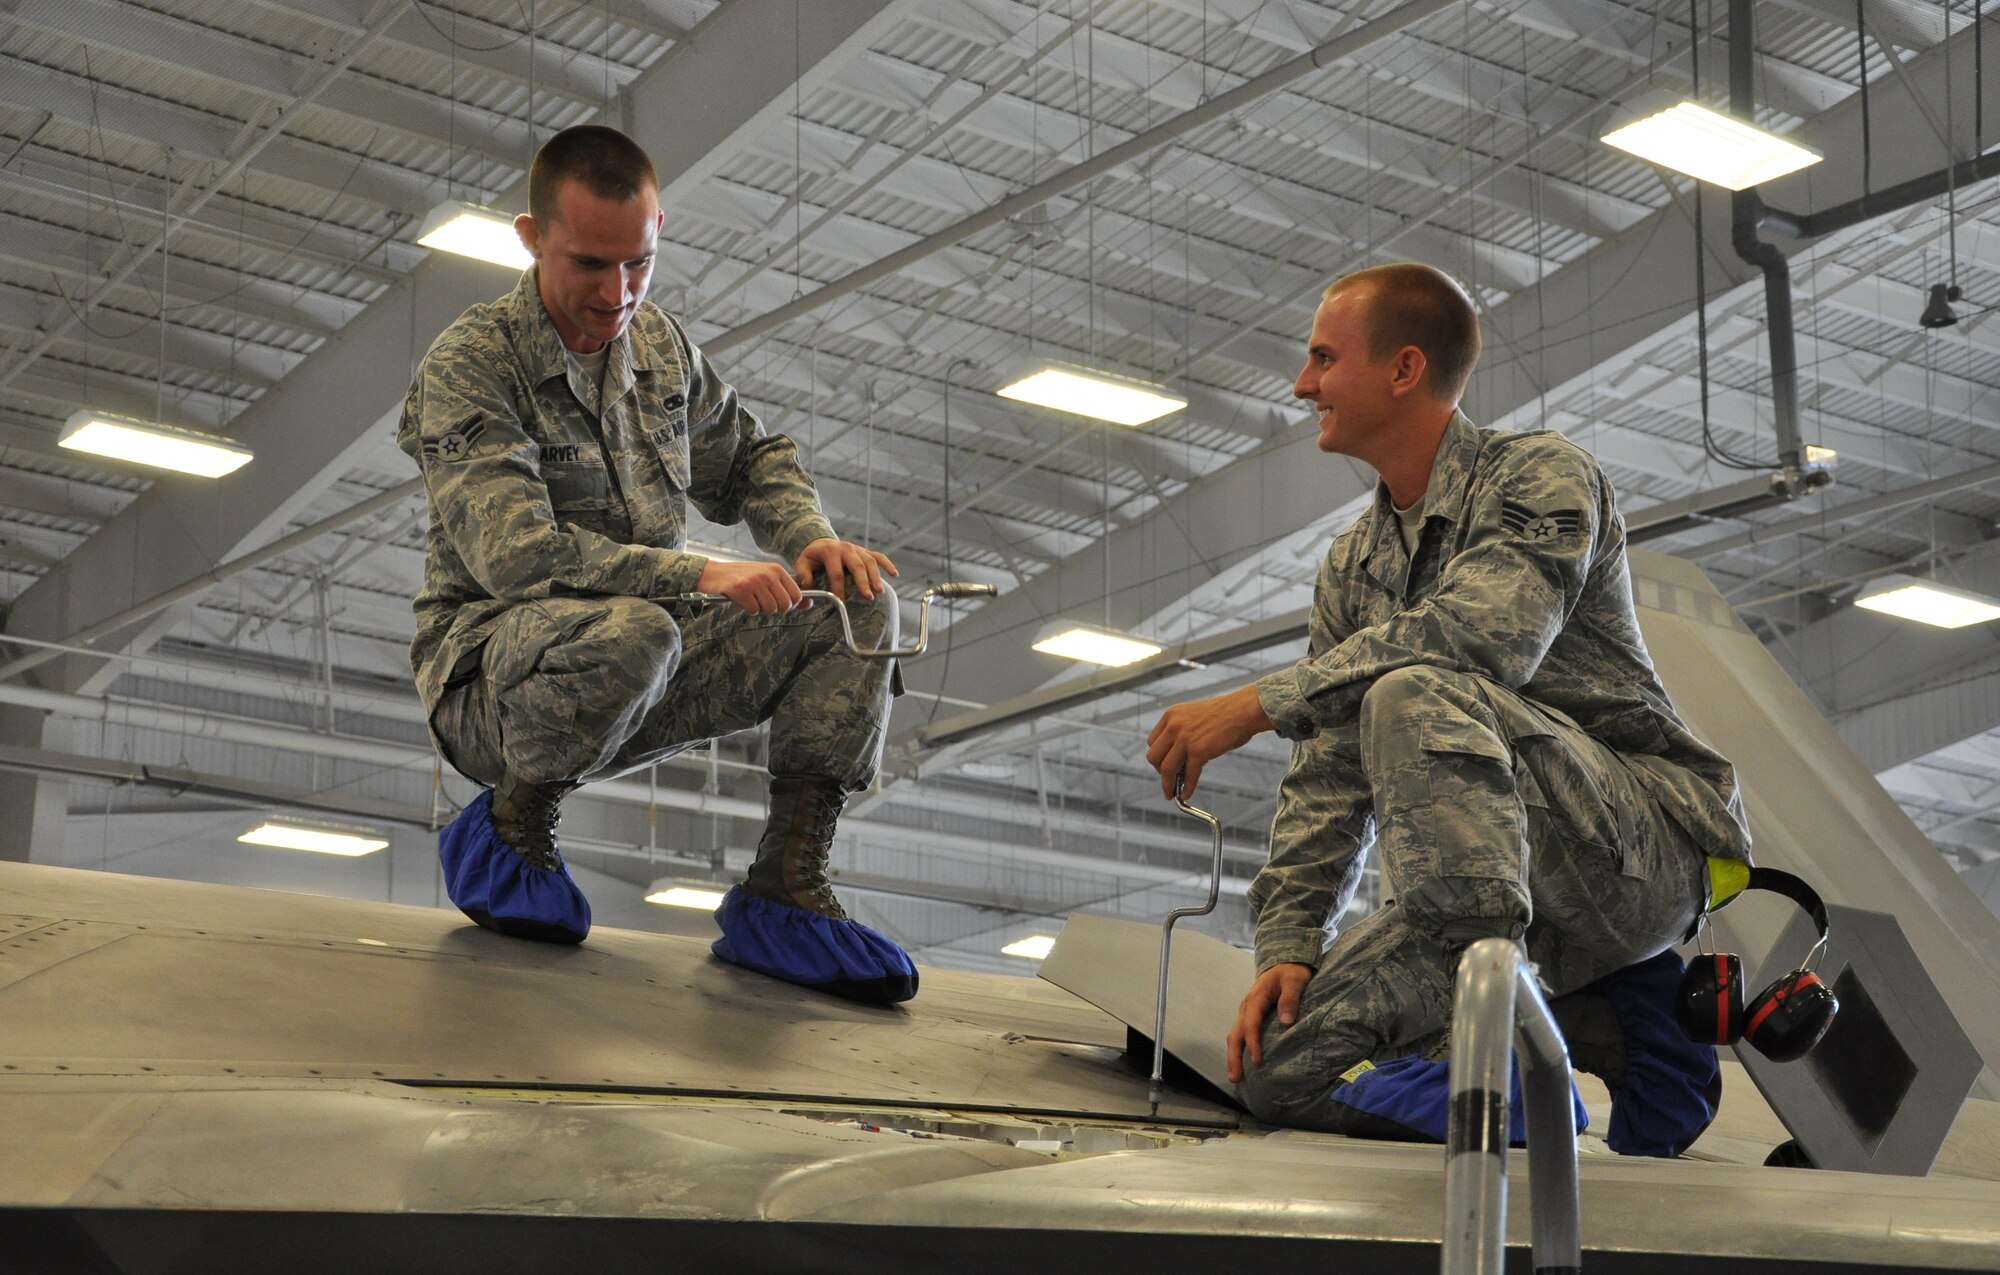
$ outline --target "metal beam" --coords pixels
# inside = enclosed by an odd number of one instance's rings
[[[1934,687],[1882,701],[1832,718],[1836,730],[1872,772],[1879,773],[2000,727],[2000,667],[1990,667],[1982,671],[1966,673]]]
[[[706,344],[711,351],[725,350],[817,310],[832,301],[887,278],[990,227],[996,226],[1080,185],[1110,173],[1204,125],[1226,117],[1333,62],[1347,58],[1450,6],[1451,0],[1411,0],[1379,18],[1212,99],[1207,104],[1177,116],[951,226],[821,288],[795,302],[738,325]]]

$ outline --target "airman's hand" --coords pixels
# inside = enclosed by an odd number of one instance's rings
[[[1275,1006],[1280,1026],[1289,1027],[1297,1022],[1301,994],[1313,975],[1313,968],[1302,964],[1280,963],[1271,966],[1258,976],[1241,1003],[1238,1014],[1226,1039],[1226,1056],[1229,1080],[1233,1083],[1241,1083],[1244,1073],[1243,1059],[1246,1052],[1252,1065],[1261,1065],[1263,1061],[1261,1036],[1264,1023]]]
[[[849,578],[862,599],[871,600],[884,588],[882,576],[896,577],[900,573],[887,556],[859,545],[828,537],[813,541],[804,548],[795,565],[794,578],[800,588],[813,588],[816,575],[825,577],[826,589],[845,602],[847,597],[846,588]]]
[[[789,611],[803,604],[811,605],[801,597],[801,589],[791,574],[781,564],[766,562],[728,562],[710,559],[703,570],[696,585],[699,592],[724,596],[751,614],[774,614]]]
[[[1263,709],[1254,684],[1222,696],[1172,706],[1165,711],[1148,736],[1148,761],[1161,775],[1163,794],[1172,801],[1178,792],[1182,799],[1191,800],[1206,763],[1247,743],[1254,735],[1276,727]]]

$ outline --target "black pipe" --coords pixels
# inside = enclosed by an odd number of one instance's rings
[[[1798,414],[1797,361],[1791,309],[1791,283],[1786,255],[1760,238],[1759,233],[1769,213],[1753,188],[1732,193],[1732,242],[1740,258],[1762,270],[1765,286],[1775,428],[1779,467],[1789,475],[1802,470],[1803,451]],[[1729,47],[1731,111],[1740,119],[1754,124],[1753,58],[1754,32],[1750,0],[1729,0]]]
[[[2000,175],[2000,149],[1850,201],[1808,214],[1795,214],[1765,207],[1763,226],[1778,234],[1796,238],[1817,238],[1938,197],[1955,188]]]

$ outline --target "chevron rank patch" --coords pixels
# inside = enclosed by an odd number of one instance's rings
[[[444,434],[436,440],[424,440],[421,445],[422,451],[427,460],[457,461],[469,456],[472,446],[485,431],[486,425],[482,419],[474,418]]]
[[[1548,541],[1581,532],[1585,526],[1582,511],[1575,509],[1557,510],[1541,513],[1510,501],[1502,501],[1500,521],[1504,530],[1521,538],[1536,541]]]

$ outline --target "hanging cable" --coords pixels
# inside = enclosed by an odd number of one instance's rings
[[[1862,182],[1864,195],[1872,193],[1872,165],[1871,144],[1872,136],[1866,37],[1865,0],[1856,0],[1858,76],[1861,118],[1862,146]]]
[[[1957,156],[1953,141],[1955,134],[1955,122],[1953,97],[1952,58],[1946,57],[1945,62],[1945,168],[1947,183],[1946,219],[1948,263],[1948,282],[1952,294],[1961,295],[1958,278],[1958,256],[1956,248],[1956,227],[1957,223],[1955,191],[1956,186]],[[1950,42],[1951,0],[1943,0],[1945,44]]]
[[[942,488],[942,523],[945,557],[944,579],[955,579],[952,533],[951,422],[951,403],[952,375],[959,366],[976,366],[971,358],[960,356],[949,362],[944,374]],[[935,720],[947,687],[956,625],[946,626],[937,695],[933,698],[927,724]]]

